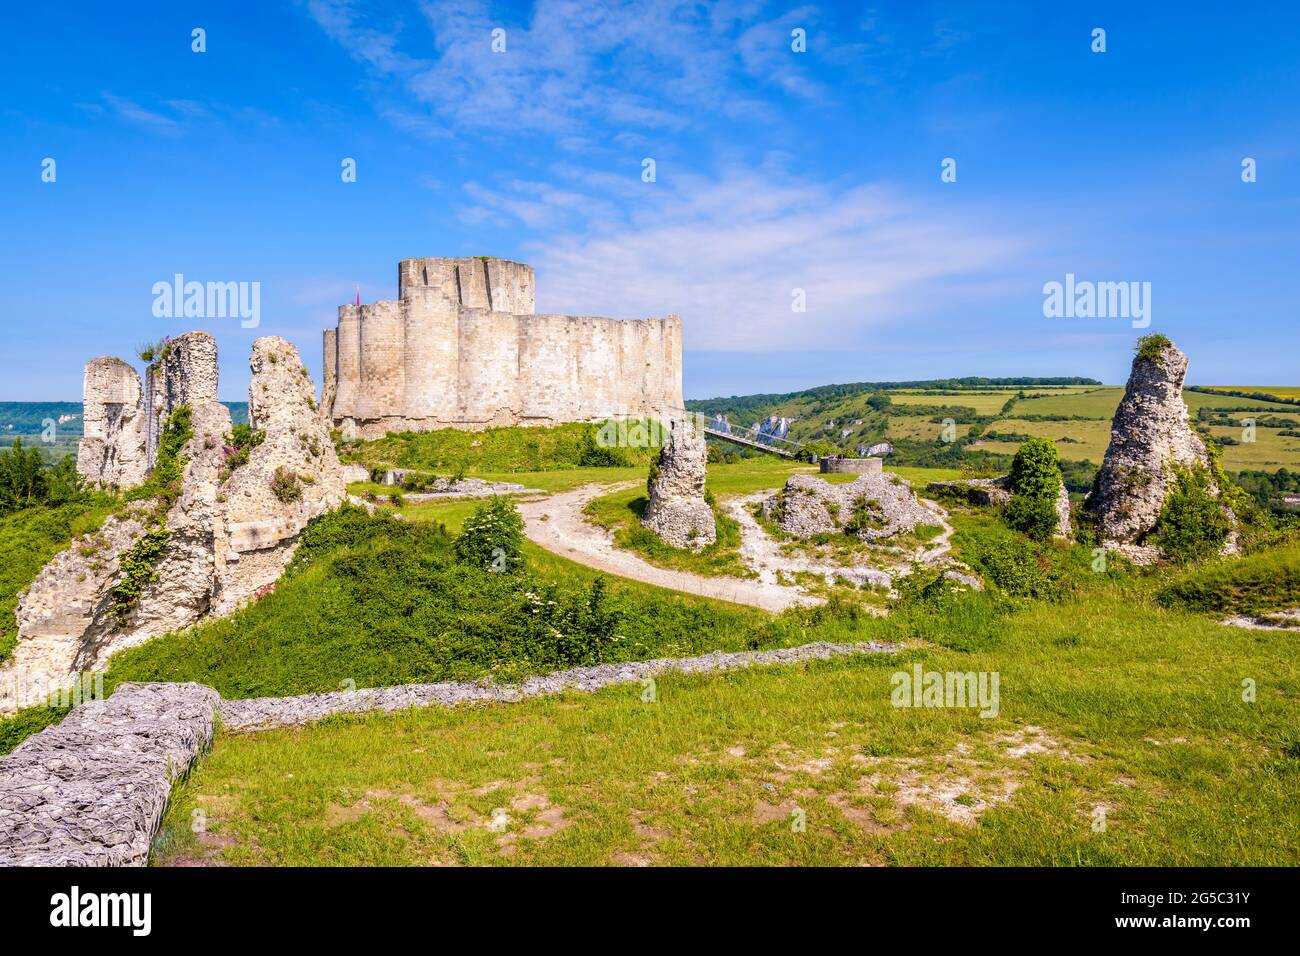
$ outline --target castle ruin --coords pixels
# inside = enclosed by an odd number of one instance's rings
[[[618,417],[666,417],[682,407],[681,326],[678,316],[637,320],[536,313],[534,271],[527,265],[494,257],[405,259],[398,264],[398,299],[339,306],[337,328],[323,331],[324,367],[321,402],[323,416],[350,437],[374,438],[391,431],[421,431],[449,427],[473,430],[510,425],[544,425]]]

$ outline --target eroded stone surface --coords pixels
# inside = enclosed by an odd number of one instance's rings
[[[942,524],[942,518],[919,502],[908,483],[895,475],[865,474],[848,483],[832,484],[818,477],[807,475],[792,475],[780,491],[763,502],[763,514],[783,531],[798,537],[809,537],[815,534],[841,532],[853,524],[857,536],[869,542],[879,541],[912,530],[919,524]]]
[[[262,442],[251,449],[248,462],[234,471],[219,489],[224,534],[215,547],[214,613],[226,613],[261,588],[277,580],[296,548],[301,531],[311,519],[338,506],[346,496],[346,480],[328,432],[328,424],[319,415],[313,397],[313,384],[295,347],[280,337],[261,337],[254,342],[250,363],[253,374],[249,390],[249,426],[263,433]]]
[[[339,505],[346,496],[344,477],[324,421],[315,406],[311,381],[294,347],[276,336],[256,339],[251,357],[250,425],[264,436],[241,467],[230,467],[231,418],[227,407],[216,400],[217,354],[213,338],[194,331],[169,342],[164,357],[148,376],[153,411],[158,411],[150,461],[155,465],[166,420],[181,406],[189,407],[192,433],[181,452],[185,461],[175,499],[164,513],[161,500],[137,503],[126,513],[109,519],[101,532],[79,539],[47,565],[18,603],[19,642],[7,667],[0,670],[0,714],[29,704],[72,679],[78,670],[103,669],[112,653],[212,615],[224,614],[277,580],[296,548],[302,530],[312,518]],[[121,560],[151,529],[165,528],[165,545],[137,599],[122,617],[114,614],[114,591],[126,579]]]
[[[0,865],[65,866],[138,866],[147,863],[150,844],[162,820],[172,785],[211,743],[219,694],[199,684],[122,684],[107,701],[93,701],[76,708],[60,723],[32,736],[0,760]]]
[[[146,445],[147,423],[140,377],[133,367],[118,358],[103,356],[91,360],[85,367],[83,386],[83,436],[78,444],[77,471],[89,483],[108,487],[130,488],[144,482],[147,470]]]
[[[1208,469],[1209,459],[1204,443],[1189,425],[1188,410],[1181,395],[1188,362],[1186,356],[1171,344],[1161,349],[1157,358],[1135,357],[1124,395],[1112,421],[1112,437],[1092,493],[1084,505],[1096,518],[1101,542],[1140,563],[1148,563],[1158,555],[1145,539],[1154,529],[1179,467]],[[1211,494],[1219,494],[1211,476]]]
[[[707,449],[703,433],[692,417],[673,420],[648,485],[648,502],[642,517],[642,523],[668,543],[679,548],[699,550],[717,541],[714,513],[704,497],[706,475]]]

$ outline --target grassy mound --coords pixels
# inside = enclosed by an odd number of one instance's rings
[[[696,552],[674,547],[641,524],[641,517],[649,502],[644,490],[638,488],[594,499],[586,506],[585,513],[595,523],[612,530],[617,547],[633,551],[657,566],[700,574],[753,578],[754,574],[740,558],[738,552],[741,539],[739,523],[713,506],[717,538],[714,543]]]
[[[454,474],[508,473],[591,467],[622,467],[649,463],[658,453],[658,447],[607,447],[601,443],[601,426],[591,423],[571,423],[552,427],[503,427],[477,432],[449,429],[426,432],[399,432],[346,449],[345,458],[371,466],[384,465]],[[623,436],[613,435],[615,441],[629,437],[625,428]]]
[[[1255,613],[1300,606],[1300,545],[1290,545],[1204,566],[1186,574],[1160,590],[1158,597],[1162,604],[1172,607],[1178,606],[1197,611]]]
[[[71,707],[43,706],[27,707],[11,717],[0,717],[0,757],[9,753],[28,737],[61,720],[69,711]]]
[[[527,550],[533,570],[499,574],[457,560],[452,537],[441,525],[368,515],[361,509],[344,508],[311,524],[293,564],[272,593],[230,617],[156,639],[114,655],[106,680],[109,687],[126,680],[200,681],[229,697],[303,694],[337,689],[494,676],[504,680],[575,665],[799,643],[801,622],[782,623],[752,609],[685,596],[623,580],[606,581],[578,566]]]

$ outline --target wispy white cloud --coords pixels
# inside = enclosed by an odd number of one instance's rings
[[[421,22],[377,23],[355,0],[307,0],[306,9],[324,32],[388,82],[375,85],[380,112],[428,137],[432,129],[413,124],[414,102],[443,130],[545,131],[560,138],[575,152],[591,141],[583,133],[592,125],[674,131],[714,117],[773,120],[780,108],[761,89],[813,101],[828,98],[828,88],[812,79],[804,61],[790,50],[790,30],[799,25],[810,30],[821,18],[816,7],[806,6],[772,15],[769,4],[750,0],[701,4],[692,0],[647,0],[633,10],[601,0],[539,0],[525,16],[499,12],[480,0],[420,0]],[[829,30],[816,35],[816,55],[844,70],[854,70],[856,40]],[[492,52],[493,30],[505,30],[505,52]]]
[[[129,99],[106,92],[102,94],[102,100],[110,112],[119,119],[133,125],[158,133],[173,135],[180,131],[181,125],[180,120],[157,111],[148,109]]]
[[[577,182],[570,191],[537,190],[533,184],[511,183],[492,189],[477,183],[466,186],[478,215],[491,215],[498,226],[512,218],[546,237],[525,247],[539,277],[539,309],[633,318],[677,312],[683,318],[688,348],[738,351],[861,347],[872,328],[917,321],[952,322],[974,298],[994,300],[1006,290],[988,277],[1012,268],[1031,240],[992,223],[996,219],[911,200],[890,188],[872,184],[832,185],[794,180],[751,168],[732,168],[717,176],[682,175],[670,185],[634,183],[642,200],[628,203],[626,213],[580,201]],[[805,290],[807,312],[792,311],[794,289]]]

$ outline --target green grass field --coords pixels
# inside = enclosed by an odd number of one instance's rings
[[[929,644],[899,655],[702,677],[664,676],[653,703],[643,702],[640,685],[526,703],[333,720],[313,728],[220,738],[214,751],[175,793],[155,863],[191,861],[269,865],[642,865],[1296,865],[1300,857],[1300,662],[1297,633],[1236,631],[1156,604],[1145,581],[1125,581],[1087,591],[1060,604],[1033,604],[1011,614],[994,645],[963,654]],[[999,673],[1000,711],[984,720],[970,710],[891,707],[891,675],[919,664],[926,670]],[[863,620],[860,637],[895,633],[886,621]],[[204,814],[209,832],[202,840],[190,831],[195,810]],[[1256,699],[1243,701],[1243,680],[1255,681]]]
[[[1300,400],[1300,386],[1207,386],[1216,390],[1249,392],[1266,394],[1290,400]]]
[[[254,865],[873,865],[1296,865],[1300,859],[1300,628],[1246,631],[1217,623],[1229,611],[1268,612],[1300,604],[1300,571],[1294,538],[1240,560],[1138,572],[1117,559],[1097,574],[1088,544],[1032,544],[988,513],[953,506],[954,554],[982,574],[986,590],[961,593],[905,584],[886,618],[843,600],[777,615],[606,576],[525,542],[526,575],[514,579],[457,562],[452,539],[481,502],[456,500],[382,507],[374,519],[354,508],[312,525],[292,569],[270,595],[231,615],[117,653],[106,680],[197,680],[232,698],[454,679],[507,681],[578,664],[868,639],[902,643],[896,654],[705,676],[663,675],[649,700],[640,684],[517,704],[332,719],[309,728],[244,735],[219,733],[213,750],[175,791],[152,862]],[[530,468],[503,466],[504,445],[434,444],[477,459],[476,473],[554,492],[589,483],[636,482],[593,502],[594,515],[622,536],[634,535],[647,465],[583,466],[589,445],[526,435]],[[15,559],[0,574],[0,608],[12,621],[12,600],[50,554],[115,506],[107,499],[56,511],[41,508],[0,519],[0,539]],[[923,671],[998,675],[996,715],[959,707],[903,707],[890,697],[895,674]],[[779,485],[810,466],[764,457],[708,467],[708,486],[718,501]],[[657,553],[643,540],[623,541],[659,563],[713,573],[736,573],[735,542],[725,530],[720,548],[702,555]],[[1099,440],[1105,417],[1061,422],[998,420],[989,430]],[[34,708],[0,724],[0,752],[61,715]],[[890,468],[916,485],[962,474],[956,469]],[[1091,409],[1105,390],[1094,388],[1023,402],[1060,401]],[[1277,429],[1260,429],[1257,444],[1227,447],[1265,455]]]
[[[895,391],[889,393],[892,404],[905,410],[908,405],[960,405],[973,408],[981,415],[996,415],[1008,400],[1017,394],[1016,388],[989,392],[983,391],[954,391],[942,394],[914,393]]]

